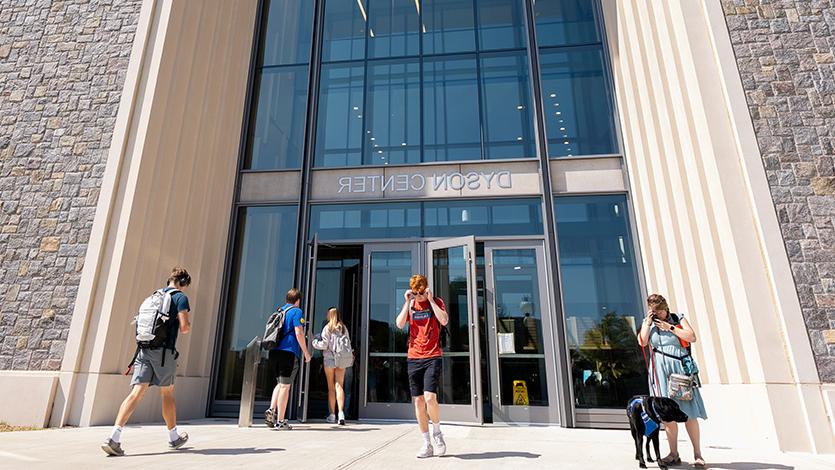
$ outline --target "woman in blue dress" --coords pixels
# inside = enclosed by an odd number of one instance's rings
[[[651,346],[651,363],[648,372],[651,395],[669,396],[667,381],[672,373],[687,375],[682,362],[679,358],[689,355],[689,351],[681,344],[681,340],[690,343],[696,342],[697,338],[689,322],[684,318],[670,313],[666,299],[658,294],[652,294],[647,299],[648,311],[637,340],[641,347]],[[688,415],[689,420],[684,424],[694,449],[694,467],[705,468],[705,462],[702,456],[700,446],[700,434],[698,418],[707,419],[707,414],[698,388],[694,387],[692,400],[676,400],[682,411]],[[675,465],[681,462],[678,450],[678,428],[676,422],[664,423],[671,452],[661,460],[668,465]]]

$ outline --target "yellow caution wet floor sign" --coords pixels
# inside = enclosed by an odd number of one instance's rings
[[[513,405],[521,405],[525,406],[529,405],[529,401],[527,387],[525,380],[513,380]]]

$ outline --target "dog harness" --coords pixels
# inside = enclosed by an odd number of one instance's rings
[[[639,397],[630,401],[627,407],[630,414],[634,414],[634,410],[638,404],[641,404],[641,417],[644,424],[644,435],[648,437],[654,433],[659,428],[659,424],[654,421],[648,414],[646,411],[646,403],[644,398]],[[653,410],[657,416],[658,414],[656,409],[655,411],[654,403],[652,403]]]

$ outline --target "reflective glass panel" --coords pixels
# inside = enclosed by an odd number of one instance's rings
[[[480,236],[522,235],[544,234],[539,199],[502,199],[500,200],[485,200],[469,201],[461,200],[430,202],[424,202],[424,224],[423,237],[449,237],[473,235]]]
[[[421,3],[423,11],[423,54],[427,55],[447,53],[470,52],[475,50],[475,36],[473,0],[425,0]]]
[[[492,254],[492,262],[496,324],[496,329],[499,359],[499,380],[502,405],[514,405],[514,385],[524,383],[527,390],[530,406],[548,406],[547,378],[545,370],[545,362],[542,317],[542,305],[540,305],[539,278],[537,268],[536,249],[493,249]]]
[[[468,292],[468,282],[465,245],[432,250],[433,294],[444,300],[449,321],[440,339],[446,361],[438,397],[440,403],[471,404],[470,381],[470,362]]]
[[[261,37],[262,53],[260,57],[259,66],[265,66],[309,63],[313,25],[313,16],[314,2],[307,0],[269,0],[264,3],[264,16],[266,24]]]
[[[476,61],[474,57],[425,59],[423,77],[424,85],[424,115],[423,120],[424,162],[445,161],[472,160],[481,158],[478,92]]]
[[[378,203],[376,204],[359,204],[315,205],[311,207],[310,218],[310,233],[318,232],[320,240],[377,239],[419,237],[421,220],[420,209],[420,203]]]
[[[576,407],[621,407],[633,395],[646,393],[647,385],[642,356],[637,343],[636,332],[643,317],[638,285],[637,269],[629,227],[626,199],[624,195],[555,198],[555,205],[567,342],[569,347]]]
[[[256,336],[262,334],[268,316],[278,307],[283,304],[286,293],[293,285],[297,213],[296,206],[246,207],[240,211],[232,273],[227,310],[221,317],[226,319],[219,366],[216,399],[221,400],[239,400],[242,384],[246,345]],[[275,383],[275,377],[268,361],[264,360],[260,363],[256,391],[256,400],[269,400]]]
[[[367,0],[326,0],[325,5],[322,52],[322,62],[345,60],[356,60],[365,58],[365,45],[367,14]],[[315,3],[310,0],[302,0],[311,4]]]
[[[479,46],[481,51],[490,50],[525,48],[527,43],[523,0],[477,0],[478,10]]]
[[[413,0],[369,0],[368,20],[369,24],[368,57],[389,57],[418,56],[420,47],[419,40],[419,14],[420,2]]]
[[[604,62],[601,48],[597,46],[566,49],[541,50],[540,55],[544,109],[548,139],[549,157],[580,155],[613,154],[617,152],[613,120],[613,112],[610,105],[608,89],[604,76]]]
[[[586,44],[595,43],[600,41],[594,13],[594,1],[590,0],[535,0],[534,5],[536,24],[537,43],[540,47],[547,46],[558,46],[576,44]]]
[[[378,61],[370,62],[367,71],[368,89],[367,87],[365,160],[365,164],[387,164],[420,163],[420,64],[416,59],[408,62]]]
[[[407,403],[411,400],[406,372],[406,354],[408,347],[408,330],[397,328],[395,322],[397,313],[403,304],[403,292],[409,288],[409,280],[412,274],[412,251],[375,251],[370,254],[369,290],[370,294],[368,336],[369,353],[368,384],[368,400],[374,402]]]
[[[362,160],[363,120],[364,72],[363,63],[346,65],[326,64],[322,66],[320,88],[315,157],[315,166],[360,166]]]
[[[287,67],[261,69],[257,72],[255,88],[258,98],[253,107],[254,125],[250,126],[249,133],[247,157],[244,168],[253,169],[285,169],[300,168],[303,155],[307,100],[308,66],[291,66]]]
[[[485,159],[536,157],[535,141],[530,94],[527,56],[525,52],[515,52],[481,57],[482,105]]]

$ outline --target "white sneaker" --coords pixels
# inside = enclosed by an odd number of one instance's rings
[[[442,433],[437,433],[433,435],[434,445],[437,450],[437,456],[441,456],[445,455],[446,451],[446,445]]]
[[[346,425],[345,424],[345,417],[344,412],[340,411],[338,415],[338,424],[342,426]]]
[[[336,423],[336,418],[334,414],[329,414],[326,419],[326,422],[332,424]]]
[[[418,458],[426,458],[431,457],[435,454],[434,453],[432,445],[426,443],[425,442],[416,456]]]

